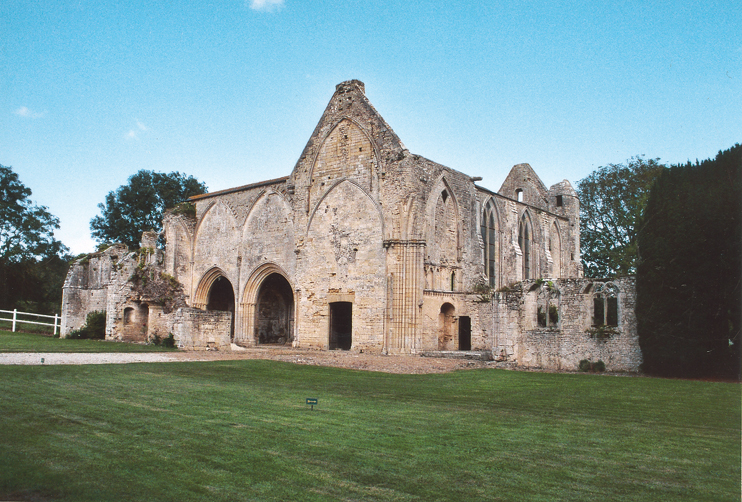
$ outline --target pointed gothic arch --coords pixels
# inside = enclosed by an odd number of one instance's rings
[[[522,280],[532,279],[535,272],[534,268],[533,251],[532,247],[533,241],[533,224],[529,213],[526,209],[523,213],[520,219],[518,229],[518,243],[521,253],[521,264]]]
[[[221,277],[226,277],[225,271],[218,267],[211,267],[201,278],[196,288],[193,298],[193,307],[198,309],[205,310],[209,300],[209,292],[216,281]]]
[[[331,194],[343,184],[346,183],[351,185],[359,190],[362,194],[366,196],[373,205],[377,212],[381,227],[381,235],[385,237],[386,235],[383,213],[380,206],[366,190],[353,180],[344,178],[334,183],[330,189],[325,192],[315,205],[308,219],[307,226],[305,230],[305,237],[306,237],[312,225],[315,216],[323,201],[328,198]]]
[[[295,299],[294,286],[287,273],[278,265],[274,263],[263,263],[251,272],[246,282],[240,301],[241,318],[235,340],[246,345],[255,345],[261,343],[292,343],[295,338]],[[261,302],[265,308],[260,312]]]
[[[428,245],[428,258],[437,264],[442,264],[443,261],[455,262],[460,261],[462,256],[461,235],[461,220],[458,200],[455,194],[444,175],[441,175],[430,194],[426,206],[427,223],[426,238]]]
[[[499,217],[496,205],[492,197],[485,204],[481,215],[480,230],[483,246],[483,260],[484,272],[487,283],[490,287],[497,287],[499,276]]]
[[[340,181],[344,179],[352,180],[367,193],[378,193],[379,186],[380,154],[379,149],[369,132],[358,122],[350,117],[346,116],[337,121],[322,139],[312,161],[308,174],[307,212],[312,211],[312,207],[316,207],[324,196]],[[324,186],[331,182],[332,187]]]

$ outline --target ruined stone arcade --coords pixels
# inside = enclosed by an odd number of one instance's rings
[[[579,202],[568,180],[546,188],[528,163],[514,166],[497,193],[475,184],[480,180],[411,153],[368,101],[363,84],[354,80],[339,84],[290,176],[194,197],[195,215],[168,213],[164,220],[165,249],[156,249],[156,235],[145,236],[140,252],[133,253],[118,245],[73,264],[64,286],[63,335],[83,325],[87,311],[107,311],[107,339],[140,341],[173,333],[180,347],[198,350],[213,348],[227,351],[232,343],[248,347],[269,344],[329,350],[349,350],[399,354],[465,350],[486,351],[525,366],[575,369],[580,359],[603,360],[609,369],[635,371],[641,361],[634,319],[634,284],[631,278],[612,281],[583,279],[580,261]],[[148,290],[131,278],[148,270]]]

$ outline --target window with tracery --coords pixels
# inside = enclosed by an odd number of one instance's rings
[[[481,223],[481,235],[484,246],[484,265],[485,275],[487,278],[489,286],[496,287],[497,253],[497,223],[495,210],[493,201],[490,199],[483,211]]]
[[[560,292],[550,281],[540,286],[537,298],[537,326],[544,328],[558,328],[560,319],[559,310],[559,306]]]
[[[599,327],[602,326],[609,326],[613,327],[618,326],[618,297],[619,289],[615,284],[611,283],[597,285],[594,291],[593,302],[593,326]]]

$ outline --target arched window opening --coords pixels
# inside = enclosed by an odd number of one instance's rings
[[[519,202],[523,202],[523,190],[521,189],[516,189],[515,193],[516,199]]]
[[[450,282],[450,289],[451,291],[455,291],[455,271],[451,273]]]
[[[551,228],[549,243],[549,249],[552,260],[552,277],[557,278],[561,277],[561,239],[558,226],[555,221]]]
[[[550,282],[542,286],[539,292],[537,302],[537,326],[544,328],[558,328],[559,324],[559,301],[560,295],[559,290],[552,286]]]
[[[596,285],[593,301],[593,326],[598,327],[602,326],[615,327],[619,326],[618,305],[618,295],[619,291],[617,285],[610,283],[602,285]]]
[[[519,231],[519,239],[518,243],[522,253],[522,280],[532,279],[532,264],[531,251],[532,235],[531,226],[527,215],[525,212],[520,220]]]
[[[484,267],[485,273],[489,286],[493,287],[496,286],[497,252],[497,233],[495,213],[495,208],[491,199],[485,207],[483,213],[480,227],[482,240],[484,245]]]

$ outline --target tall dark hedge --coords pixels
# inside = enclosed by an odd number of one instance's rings
[[[676,377],[740,379],[742,298],[741,293],[742,261],[742,146],[738,144],[728,150],[719,153],[714,159],[674,166],[662,173],[651,190],[638,237],[639,260],[637,270],[637,315],[639,339],[644,359],[643,370],[648,374]]]

